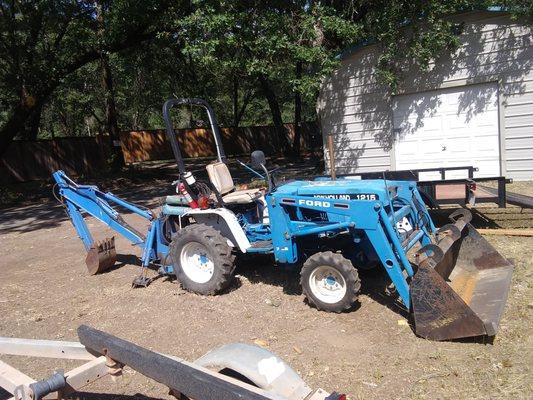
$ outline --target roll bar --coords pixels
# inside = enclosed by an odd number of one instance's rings
[[[166,101],[163,106],[163,116],[166,128],[166,133],[167,137],[170,142],[178,168],[182,175],[186,172],[178,141],[176,138],[176,133],[173,128],[170,116],[170,109],[175,106],[182,105],[187,105],[203,107],[207,112],[216,147],[218,162],[225,162],[226,158],[222,144],[219,128],[214,111],[211,107],[205,100],[197,98],[181,98],[175,99],[173,98]]]

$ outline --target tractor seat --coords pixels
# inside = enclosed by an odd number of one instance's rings
[[[229,170],[226,164],[221,162],[213,162],[206,167],[210,181],[220,194],[222,196],[222,200],[227,204],[248,204],[260,199],[263,194],[260,189],[253,189],[235,190],[235,186]]]

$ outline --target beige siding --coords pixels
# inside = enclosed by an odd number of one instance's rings
[[[430,71],[424,74],[417,73],[407,74],[400,88],[401,93],[409,93],[488,82],[498,82],[500,102],[500,136],[502,143],[502,174],[518,180],[533,180],[533,57],[532,28],[512,21],[506,15],[483,12],[465,14],[460,17],[465,23],[465,31],[461,37],[462,45],[453,55],[439,59],[430,66]],[[387,88],[378,81],[375,69],[379,48],[378,44],[360,49],[344,59],[338,69],[324,81],[317,106],[324,138],[329,134],[334,135],[337,168],[339,173],[349,173],[394,168],[390,154],[393,144],[391,96]],[[330,162],[326,153],[326,163]]]

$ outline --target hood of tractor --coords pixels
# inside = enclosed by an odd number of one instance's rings
[[[369,180],[342,179],[334,181],[328,180],[306,181],[295,181],[279,186],[276,190],[277,193],[291,195],[308,196],[350,200],[374,200],[388,203],[389,199],[397,196],[410,198],[409,192],[416,190],[416,182],[412,181],[402,181],[382,180]]]

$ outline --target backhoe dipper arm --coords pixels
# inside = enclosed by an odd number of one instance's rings
[[[187,105],[203,107],[207,112],[216,147],[218,160],[221,162],[225,162],[226,158],[222,144],[220,132],[218,127],[218,123],[214,112],[210,105],[204,100],[198,98],[182,99],[170,99],[165,102],[163,106],[163,117],[165,122],[167,138],[171,145],[179,171],[182,175],[186,172],[182,154],[180,150],[178,141],[175,133],[170,115],[170,109],[175,106],[182,105]]]
[[[102,193],[96,186],[78,185],[73,181],[62,171],[58,171],[52,174],[57,184],[59,195],[65,204],[74,226],[86,249],[89,250],[94,242],[81,212],[84,211],[95,218],[99,220],[129,240],[134,244],[142,247],[145,241],[145,237],[124,221],[118,212],[113,209],[109,202],[114,203],[123,207],[150,221],[154,219],[153,214],[145,209],[142,209],[115,196],[111,193]]]

